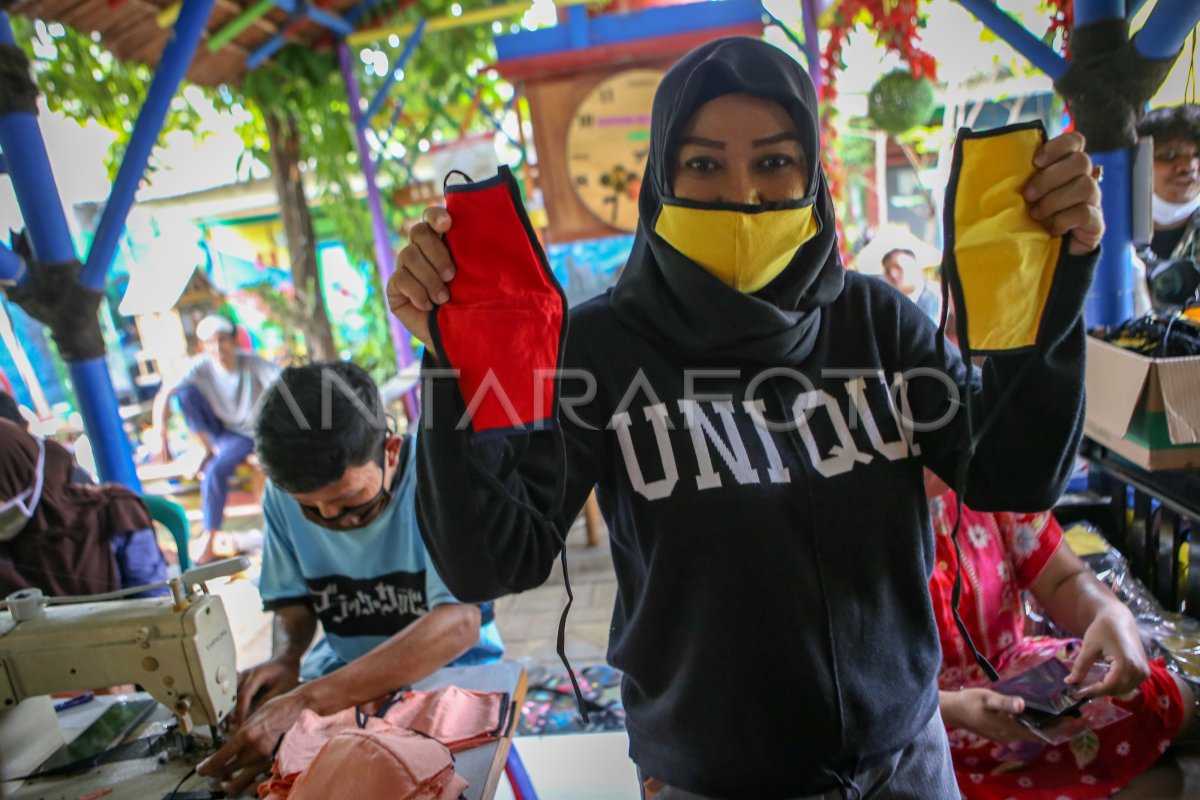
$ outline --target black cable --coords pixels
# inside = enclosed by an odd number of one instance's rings
[[[182,786],[192,777],[196,774],[196,768],[194,765],[183,777],[177,784],[172,792],[167,796],[167,800],[175,800]]]

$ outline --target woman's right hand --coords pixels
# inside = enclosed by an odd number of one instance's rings
[[[1020,741],[1032,741],[1037,742],[1042,741],[1012,716],[1024,711],[1024,701],[1020,698],[1002,694],[985,688],[969,688],[956,691],[943,691],[939,693],[941,711],[944,723],[949,727],[963,729],[994,742],[1002,744]]]
[[[432,346],[427,314],[434,306],[447,302],[450,297],[448,284],[454,277],[456,268],[442,237],[451,227],[452,221],[446,209],[439,207],[430,207],[425,210],[422,222],[412,228],[409,242],[397,256],[394,272],[389,280],[386,292],[390,309],[410,332],[432,350]]]

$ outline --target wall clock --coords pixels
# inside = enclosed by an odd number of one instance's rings
[[[594,86],[576,106],[569,123],[565,144],[567,175],[576,197],[599,221],[620,231],[634,232],[638,216],[637,199],[649,149],[650,117],[654,94],[664,72],[650,69],[631,69],[606,78]]]

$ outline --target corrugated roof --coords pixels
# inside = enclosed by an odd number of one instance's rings
[[[99,33],[106,48],[123,60],[156,65],[172,30],[171,26],[161,27],[158,19],[174,5],[176,0],[18,0],[8,11],[27,17],[63,23],[81,31]],[[272,38],[289,28],[289,13],[277,7],[261,17],[216,52],[208,51],[206,40],[254,4],[256,0],[216,0],[205,34],[186,76],[193,82],[207,86],[239,82],[245,73],[247,57]],[[331,43],[332,39],[327,29],[312,21],[303,21],[294,26],[291,40],[302,44]],[[314,0],[313,5],[327,11],[344,15],[363,0]],[[376,11],[357,25],[361,29],[378,25],[380,12]],[[385,0],[377,8],[394,10],[397,5],[393,0]]]

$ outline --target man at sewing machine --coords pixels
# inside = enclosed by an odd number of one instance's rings
[[[434,570],[418,532],[415,514],[415,447],[411,438],[390,433],[377,387],[365,371],[350,363],[328,362],[287,368],[266,395],[255,431],[259,458],[269,479],[264,496],[265,537],[260,592],[266,609],[274,612],[272,659],[240,674],[235,719],[241,726],[228,743],[198,768],[199,774],[219,777],[226,792],[236,795],[268,768],[275,744],[306,708],[323,715],[372,700],[428,676],[444,665],[485,663],[499,659],[503,649],[489,609],[457,602]],[[304,657],[320,621],[326,636]]]

